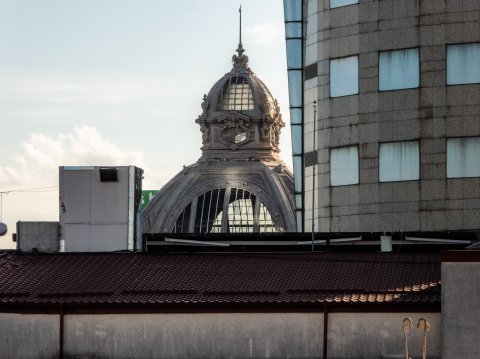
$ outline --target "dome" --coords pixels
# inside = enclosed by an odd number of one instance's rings
[[[232,56],[233,68],[213,85],[209,93],[204,95],[202,105],[203,112],[196,120],[200,127],[203,134],[202,159],[239,157],[248,158],[263,158],[276,157],[279,152],[279,140],[280,130],[284,125],[277,100],[273,98],[270,92],[263,82],[255,75],[248,65],[248,57],[243,54],[244,50],[240,42],[236,55]],[[232,154],[232,150],[239,152]]]
[[[293,177],[285,166],[275,161],[219,161],[198,162],[185,168],[163,187],[159,193],[149,202],[142,215],[143,233],[236,233],[291,232],[295,231],[293,199]]]
[[[248,65],[248,59],[240,42],[233,59],[233,68],[219,80],[203,98],[201,115],[195,121],[200,127],[202,134],[202,156],[196,163],[186,167],[161,189],[159,193],[149,202],[142,215],[142,224],[144,233],[235,233],[291,232],[295,231],[293,192],[294,188],[293,176],[279,157],[279,140],[280,130],[284,125],[278,104],[266,86],[252,71]]]

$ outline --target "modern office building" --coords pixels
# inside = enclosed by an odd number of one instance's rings
[[[297,215],[305,231],[373,231],[377,232],[414,231],[480,230],[480,2],[476,0],[449,1],[396,0],[284,0],[291,114]]]
[[[168,183],[158,193],[148,204],[143,213],[143,233],[244,233],[289,232],[295,231],[293,192],[293,176],[279,156],[279,140],[280,130],[284,125],[278,104],[266,86],[250,69],[241,41],[232,59],[233,69],[221,78],[203,98],[202,107],[203,112],[195,121],[200,127],[203,142],[202,155],[198,162],[186,167]]]

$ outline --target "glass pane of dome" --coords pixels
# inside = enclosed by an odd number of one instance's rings
[[[172,232],[175,233],[188,233],[189,231],[189,225],[191,210],[191,204],[188,204],[177,219],[177,220],[174,227]]]
[[[255,197],[249,192],[237,189],[235,195],[239,192],[243,198],[236,199],[228,205],[228,233],[250,233],[254,231],[254,207]],[[232,195],[234,194],[232,190]]]
[[[255,195],[242,189],[232,188],[228,205],[226,223],[227,221],[227,233],[251,233],[259,230],[261,232],[276,232],[275,225],[268,210],[264,204],[259,201]],[[223,217],[223,213],[220,212],[214,222],[211,232],[215,232],[217,233],[221,231],[221,224]],[[256,210],[255,211],[256,206],[261,206]]]
[[[226,189],[215,189],[197,197],[196,202],[196,210],[192,211],[193,203],[188,204],[179,216],[173,229],[173,233],[189,233],[190,218],[194,223],[194,233],[222,233],[222,224],[227,233],[231,233],[276,232],[275,225],[269,212],[265,205],[259,201],[254,194],[242,189],[232,188],[229,197],[225,196]],[[227,214],[226,219],[224,217],[226,212]],[[191,218],[192,214],[196,217]]]
[[[262,202],[260,205],[259,223],[260,229],[260,233],[267,232],[275,232],[275,226],[268,210],[265,205]]]
[[[216,220],[221,213],[223,208],[225,189],[215,189],[217,190],[210,191],[198,197],[197,202],[196,216],[195,219],[194,233],[207,233],[212,231],[212,227],[218,226],[218,232],[222,231],[221,230],[221,219],[219,226]]]
[[[219,110],[253,110],[254,108],[253,97],[251,89],[249,84],[245,77],[240,76],[236,76],[231,78],[226,83],[221,94],[218,102],[219,106]]]

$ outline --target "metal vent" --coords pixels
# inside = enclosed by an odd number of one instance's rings
[[[100,181],[103,182],[118,182],[118,172],[117,168],[106,167],[102,167],[100,168],[99,169],[100,177]]]
[[[305,74],[305,80],[308,80],[314,78],[318,76],[318,68],[317,63],[316,63],[309,65],[304,68]]]
[[[318,164],[318,160],[317,151],[313,151],[305,153],[304,158],[305,156],[305,167],[309,167]]]

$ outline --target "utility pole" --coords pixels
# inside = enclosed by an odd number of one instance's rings
[[[315,238],[315,208],[314,210],[315,202],[315,176],[317,159],[315,157],[314,165],[313,163],[312,170],[312,212],[311,210],[312,216],[312,222],[311,251],[314,252]],[[316,127],[317,107],[317,103],[318,102],[314,101],[313,106],[313,150],[317,158],[316,141]]]

